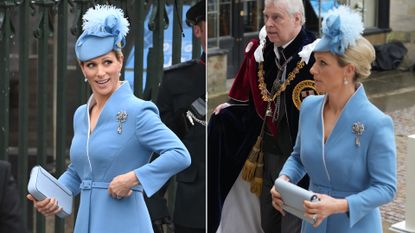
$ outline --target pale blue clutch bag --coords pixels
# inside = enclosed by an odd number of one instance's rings
[[[32,168],[28,185],[28,192],[37,200],[43,200],[47,198],[54,198],[58,201],[58,206],[63,209],[56,215],[62,218],[67,216],[71,214],[72,210],[72,205],[73,199],[71,191],[63,185],[59,183],[57,179],[40,166],[36,166]]]
[[[282,179],[276,179],[274,184],[277,191],[281,194],[283,202],[284,202],[283,209],[288,212],[310,223],[310,224],[314,224],[315,220],[311,218],[304,215],[305,211],[303,204],[305,199],[312,202],[316,201],[320,201],[316,194],[312,192],[302,188],[296,185]]]

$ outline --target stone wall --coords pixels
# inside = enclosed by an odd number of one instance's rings
[[[390,5],[390,26],[393,31],[387,35],[387,41],[397,40],[402,41],[408,50],[408,53],[402,65],[403,69],[407,68],[411,66],[415,63],[415,0],[391,0]]]
[[[209,96],[211,97],[218,94],[222,94],[227,92],[226,85],[227,63],[227,54],[224,50],[219,52],[209,52],[207,63],[207,70],[208,68],[207,77],[207,84]]]

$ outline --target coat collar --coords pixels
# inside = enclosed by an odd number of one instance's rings
[[[122,81],[121,85],[115,91],[109,98],[105,104],[101,112],[99,117],[95,129],[103,122],[117,122],[117,113],[121,111],[125,111],[126,113],[125,104],[127,99],[134,95],[130,86],[127,81]],[[95,100],[92,93],[89,99],[87,105],[87,118],[89,123],[89,114],[90,110],[95,103]]]
[[[356,111],[356,107],[360,105],[369,101],[365,92],[365,91],[364,87],[362,83],[358,83],[356,91],[354,93],[349,99],[346,103],[341,113],[340,118],[344,115],[348,116],[351,115],[356,115],[352,112]],[[323,99],[321,107],[321,112],[327,100],[328,95],[326,94]]]
[[[356,110],[360,108],[359,106],[368,102],[368,99],[364,88],[362,83],[357,83],[358,86],[355,92],[349,99],[345,105],[342,112],[341,117],[343,116],[344,117],[349,118],[355,115]],[[325,100],[327,97],[326,95]]]
[[[357,113],[360,109],[364,108],[364,105],[367,105],[369,102],[363,86],[360,82],[357,89],[353,95],[349,99],[345,105],[338,119],[337,120],[335,125],[326,142],[326,143],[333,140],[340,135],[338,132],[348,132],[348,131],[352,132],[353,123],[358,121],[365,123],[362,118],[362,115]],[[323,124],[323,109],[327,99],[327,95],[325,95],[320,108],[321,114],[321,121]]]
[[[105,109],[107,105],[112,105],[109,103],[125,98],[123,97],[127,97],[133,95],[133,94],[132,90],[127,81],[121,81],[121,84],[114,92],[109,98],[105,104],[104,107]],[[94,94],[92,94],[89,99],[87,103],[87,108],[89,112],[90,110],[96,103],[94,96]]]

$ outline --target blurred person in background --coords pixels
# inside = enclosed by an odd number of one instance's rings
[[[153,223],[155,233],[172,232],[181,233],[204,233],[206,224],[206,187],[206,110],[206,48],[206,5],[204,0],[202,0],[193,5],[186,13],[186,23],[193,28],[194,36],[200,41],[203,51],[199,59],[195,59],[174,65],[165,69],[163,78],[161,82],[156,103],[160,111],[160,115],[162,120],[182,141],[188,150],[192,160],[192,164],[186,169],[176,175],[175,179],[177,186],[174,204],[173,218],[170,217],[171,209],[169,210],[165,196],[167,185],[152,197],[146,200]]]

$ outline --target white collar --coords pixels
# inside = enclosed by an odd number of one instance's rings
[[[294,38],[287,43],[281,46],[277,46],[274,42],[274,52],[278,60],[280,57],[280,55],[278,51],[278,47],[282,47],[284,49],[290,45],[293,41],[295,38]]]

